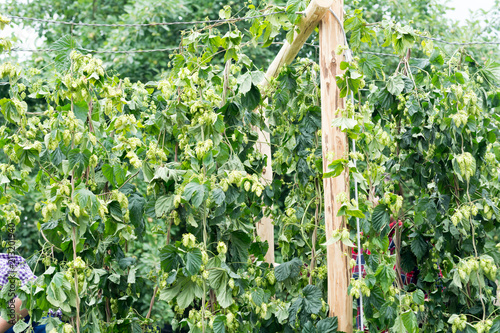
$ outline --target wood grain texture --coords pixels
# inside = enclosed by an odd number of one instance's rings
[[[291,63],[294,59],[304,44],[321,20],[327,13],[334,0],[313,0],[307,8],[296,30],[292,44],[285,42],[280,51],[269,67],[266,73],[265,78],[261,83],[262,88],[268,84],[268,80],[278,75],[279,71],[283,66]],[[270,134],[257,128],[253,128],[258,132],[258,141],[256,145],[258,151],[267,156],[267,164],[263,173],[262,178],[265,184],[271,184],[273,179],[272,174],[272,155],[270,143]],[[266,262],[270,263],[274,263],[274,227],[272,219],[268,217],[264,217],[257,223],[256,227],[257,235],[260,236],[261,241],[267,241],[269,245],[269,249],[265,257]]]
[[[328,13],[328,9],[332,6],[334,0],[313,0],[306,9],[300,21],[295,30],[294,38],[291,44],[286,41],[269,67],[265,77],[268,79],[277,76],[280,68],[291,63],[295,58],[300,50],[311,34],[318,25],[322,19]]]
[[[332,121],[335,117],[336,109],[344,107],[344,101],[340,97],[340,92],[336,84],[336,76],[341,74],[340,64],[343,59],[342,55],[337,56],[334,49],[340,44],[344,44],[342,32],[340,27],[334,16],[330,13],[324,17],[320,24],[320,48],[322,128],[323,171],[327,173],[328,169],[327,153],[334,152],[334,159],[342,158],[347,152],[347,136],[338,129],[331,126]],[[351,276],[350,264],[350,249],[340,241],[327,246],[328,285],[328,302],[331,316],[338,316],[338,329],[347,333],[353,333],[353,321],[352,298],[348,293],[348,288]],[[324,178],[324,198],[326,238],[330,240],[333,230],[346,227],[345,219],[336,215],[341,205],[335,200],[338,193],[342,192],[349,193],[349,181],[348,174],[345,170],[341,175],[335,178]],[[343,20],[343,0],[336,0],[331,9]]]

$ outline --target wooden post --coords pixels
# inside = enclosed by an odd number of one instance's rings
[[[296,30],[292,44],[290,44],[286,41],[276,57],[269,67],[264,79],[261,83],[262,88],[266,86],[270,79],[277,76],[281,67],[290,64],[294,59],[310,35],[321,20],[327,13],[334,0],[312,0],[305,12]],[[270,143],[270,134],[259,129],[257,129],[259,137],[256,145],[258,151],[267,156],[267,164],[263,172],[262,178],[266,184],[272,184],[272,155]],[[271,218],[264,216],[257,225],[257,235],[260,236],[261,241],[267,241],[269,245],[269,249],[265,257],[266,262],[270,263],[274,263],[274,226]]]
[[[334,128],[331,124],[337,109],[344,107],[344,101],[339,97],[340,92],[336,84],[336,76],[341,74],[340,64],[343,59],[341,55],[335,55],[335,48],[340,44],[344,44],[344,39],[341,28],[334,16],[330,13],[324,17],[320,24],[319,36],[320,40],[320,69],[322,121],[322,137],[323,171],[327,173],[329,161],[327,159],[328,153],[334,152],[334,160],[344,157],[347,151],[347,141],[346,134],[341,132],[339,128]],[[353,319],[352,298],[348,293],[348,287],[350,282],[351,272],[349,263],[350,259],[350,249],[340,241],[327,247],[328,289],[328,300],[330,316],[338,316],[338,330],[348,333],[353,333]],[[326,240],[330,240],[333,230],[346,227],[346,220],[342,217],[336,217],[341,204],[336,202],[337,195],[341,192],[349,193],[349,177],[346,171],[336,178],[324,178]],[[336,0],[331,8],[343,23],[343,0]]]

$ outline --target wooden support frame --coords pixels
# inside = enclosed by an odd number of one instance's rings
[[[296,29],[293,41],[291,44],[286,41],[278,54],[267,70],[265,78],[261,83],[263,87],[267,85],[270,79],[278,75],[280,68],[291,63],[294,59],[306,41],[319,23],[328,12],[333,3],[333,0],[312,0],[306,9],[301,20]],[[261,241],[267,241],[269,245],[269,249],[265,257],[266,262],[270,263],[274,263],[275,259],[274,252],[274,228],[272,219],[268,217],[263,217],[257,225],[257,235],[260,236]],[[257,128],[258,134],[257,149],[263,154],[267,156],[267,164],[262,174],[263,181],[267,184],[271,184],[273,179],[272,176],[272,155],[270,143],[270,134]]]
[[[336,76],[341,74],[340,64],[343,59],[342,55],[335,55],[335,48],[340,44],[344,45],[344,37],[340,25],[332,14],[324,17],[320,24],[320,65],[321,95],[323,172],[328,172],[328,153],[334,152],[334,159],[343,158],[348,150],[346,133],[341,132],[339,128],[332,127],[332,121],[335,117],[336,109],[344,107],[344,101],[340,96],[340,92],[336,84]],[[350,259],[350,249],[341,242],[337,242],[327,247],[328,289],[328,300],[330,316],[338,316],[338,330],[348,333],[353,333],[353,321],[352,298],[348,293],[348,287],[350,283],[351,271],[349,263]],[[341,175],[335,178],[324,178],[324,196],[326,239],[330,239],[334,230],[347,227],[345,217],[336,217],[340,206],[336,199],[337,195],[342,192],[349,193],[349,176],[347,170],[344,170]],[[343,0],[336,0],[331,8],[343,23]]]

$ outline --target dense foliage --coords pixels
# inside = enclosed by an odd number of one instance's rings
[[[500,66],[492,61],[476,60],[476,50],[439,49],[408,25],[378,19],[367,25],[361,10],[349,9],[344,25],[355,57],[353,62],[340,64],[345,73],[337,79],[341,94],[349,99],[334,122],[356,142],[357,151],[344,156],[321,156],[321,114],[318,66],[313,59],[299,59],[263,87],[264,74],[248,54],[261,54],[257,45],[269,46],[277,36],[292,38],[293,26],[307,3],[289,0],[287,12],[249,21],[244,31],[238,23],[201,27],[184,35],[181,49],[168,59],[170,68],[160,77],[145,83],[107,72],[102,60],[82,52],[80,35],[52,39],[57,71],[50,74],[4,61],[0,66],[0,75],[9,85],[8,96],[0,100],[3,121],[0,138],[2,149],[0,226],[5,230],[8,223],[18,223],[28,194],[41,215],[38,228],[43,240],[41,250],[32,257],[33,268],[40,272],[38,280],[17,289],[33,320],[47,322],[49,331],[131,331],[154,330],[168,319],[173,328],[199,332],[337,332],[336,318],[329,318],[326,300],[326,243],[342,241],[351,246],[355,243],[355,218],[361,219],[367,276],[352,282],[351,295],[364,294],[365,318],[370,332],[481,332],[500,332],[500,319],[496,319],[498,250],[498,191]],[[350,200],[354,192],[339,194],[336,199],[344,205],[339,213],[349,219],[351,227],[326,240],[323,224],[323,177],[334,177],[347,169],[360,188],[360,200]],[[277,230],[277,267],[262,262],[269,245],[255,236],[255,225],[265,214],[273,217]],[[270,184],[262,183],[261,174],[267,158],[256,150],[257,130],[272,132],[274,181]],[[394,67],[385,66],[378,56],[360,53],[369,43],[399,56]],[[417,284],[403,284],[398,273],[419,267]],[[52,308],[62,308],[64,323],[54,318],[40,320]],[[331,161],[331,173],[322,174],[322,157]],[[246,17],[260,13],[254,5],[247,4]],[[132,71],[149,64],[140,61],[127,68]],[[231,17],[231,8],[223,7],[219,16]],[[6,310],[7,294],[1,293],[0,305]],[[389,251],[389,234],[394,241],[396,250]],[[276,13],[281,8],[269,7],[265,10]],[[337,53],[348,52],[345,47],[337,47]],[[399,222],[390,230],[390,219]],[[19,322],[17,332],[26,326]]]

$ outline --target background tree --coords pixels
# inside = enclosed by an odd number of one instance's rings
[[[335,331],[335,320],[325,318],[327,311],[324,301],[326,262],[323,243],[340,239],[349,244],[355,233],[344,232],[327,241],[323,232],[318,70],[314,46],[306,46],[300,55],[314,59],[301,59],[282,71],[266,90],[256,87],[279,46],[271,43],[285,39],[306,2],[290,1],[283,5],[289,13],[229,24],[189,27],[183,36],[181,27],[101,28],[35,24],[48,47],[57,47],[54,53],[38,55],[20,67],[2,63],[3,90],[2,113],[3,182],[2,223],[22,212],[19,235],[36,235],[39,226],[44,235],[36,246],[24,240],[22,253],[34,253],[30,262],[42,277],[36,292],[24,288],[21,296],[37,303],[32,316],[37,319],[50,307],[63,306],[66,320],[76,322],[80,317],[82,330],[132,330],[169,323],[196,331],[285,331]],[[422,30],[430,24],[433,36],[459,40],[470,38],[468,29],[449,30],[443,7],[421,0],[401,8],[391,1],[348,4],[345,26],[356,62],[343,65],[347,72],[338,82],[346,96],[352,91],[357,99],[343,111],[342,126],[358,143],[362,153],[332,161],[332,176],[347,166],[360,182],[362,197],[358,204],[340,198],[353,227],[355,217],[361,217],[368,250],[368,278],[357,282],[372,308],[367,317],[371,330],[415,331],[420,323],[427,332],[438,326],[443,331],[489,323],[495,277],[488,267],[498,264],[498,256],[493,254],[497,202],[481,202],[475,218],[463,217],[472,206],[466,186],[488,191],[486,197],[496,197],[494,168],[498,159],[496,122],[486,120],[498,109],[498,77],[489,46],[461,49],[420,39],[408,24]],[[140,23],[251,15],[283,9],[262,4],[232,4],[231,10],[216,3],[178,2],[41,2],[31,6],[9,2],[7,12],[79,22]],[[253,236],[254,223],[261,217],[263,205],[276,221],[279,268],[273,269],[260,262],[266,246]],[[270,119],[269,128],[273,135],[273,184],[258,182],[265,158],[254,150],[256,135],[250,125],[264,128],[262,113]],[[423,278],[417,286],[394,288],[393,265],[403,255],[408,269],[413,264],[422,266]],[[163,53],[85,56],[71,48],[114,49],[145,49],[181,46],[168,57]],[[391,214],[405,221],[404,240],[396,255],[388,252],[388,219]],[[445,268],[443,296],[432,296],[425,307],[422,295],[435,291],[436,264]],[[491,22],[482,35],[480,23],[469,23],[475,30],[474,40],[495,36],[496,12],[485,14]],[[459,286],[470,282],[461,277],[471,264],[478,277],[465,292]],[[466,224],[483,223],[487,228],[480,227],[467,233]],[[382,51],[397,57],[375,56],[364,52]],[[26,64],[44,69],[17,71]],[[484,262],[480,269],[473,263],[480,258]],[[377,196],[383,199],[378,207],[373,205]],[[30,207],[42,208],[40,216]],[[455,198],[445,206],[446,196]],[[434,251],[429,244],[443,246]],[[349,119],[356,113],[356,125]],[[471,193],[474,204],[480,200]]]

